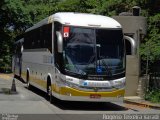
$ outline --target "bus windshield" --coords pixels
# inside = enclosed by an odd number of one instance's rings
[[[124,62],[124,44],[122,30],[120,29],[104,29],[90,28],[74,27],[70,27],[70,30],[68,36],[64,38],[64,61],[65,71],[70,72],[77,74],[84,75],[113,75],[124,71],[125,67]]]

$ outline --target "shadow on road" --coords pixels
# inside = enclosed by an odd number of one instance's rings
[[[56,104],[55,102],[54,105],[64,110],[79,110],[94,111],[123,111],[128,110],[128,109],[122,106],[109,102],[105,103],[89,102],[73,102],[61,101]]]
[[[14,75],[14,79],[15,78],[22,82],[23,83],[25,83],[25,81],[20,77],[16,75]]]
[[[77,102],[69,101],[62,101],[55,98],[53,98],[53,102],[52,104],[57,107],[64,110],[75,110],[79,111],[77,110],[90,111],[125,111],[129,109],[127,108],[122,106],[114,103],[108,102],[104,103],[92,102],[79,102],[75,101]],[[38,95],[39,95],[44,98],[47,99],[46,94],[46,93],[32,86],[30,90]],[[121,104],[123,104],[122,102]]]

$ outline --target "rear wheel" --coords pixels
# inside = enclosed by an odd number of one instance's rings
[[[51,81],[50,78],[48,78],[47,83],[47,98],[50,102],[51,104],[53,102],[52,89],[51,85]]]

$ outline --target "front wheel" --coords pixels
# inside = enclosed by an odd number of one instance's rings
[[[26,86],[29,90],[31,87],[29,79],[29,73],[27,71],[26,82]]]

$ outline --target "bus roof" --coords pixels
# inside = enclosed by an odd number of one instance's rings
[[[27,32],[34,29],[44,25],[47,24],[54,22],[52,21],[57,21],[61,23],[62,24],[76,26],[92,27],[107,28],[121,28],[121,26],[117,21],[112,18],[100,15],[91,14],[83,13],[66,12],[58,12],[60,13],[56,13],[44,19],[36,24],[32,27],[26,30],[26,32]]]

